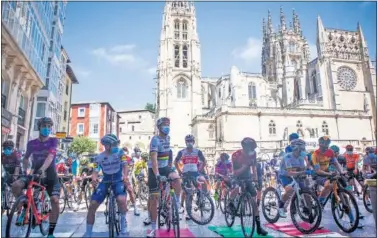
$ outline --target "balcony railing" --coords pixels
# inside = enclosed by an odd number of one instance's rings
[[[6,96],[2,94],[1,97],[1,106],[2,108],[6,108],[6,101],[7,97]]]
[[[18,125],[23,126],[25,125],[25,114],[26,114],[24,110],[21,108],[19,108],[18,113],[18,117],[19,115],[18,120]]]

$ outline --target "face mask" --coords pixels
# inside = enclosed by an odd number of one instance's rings
[[[12,150],[10,149],[5,149],[4,152],[5,155],[8,156],[12,154]]]
[[[191,148],[189,149],[193,148],[193,145],[195,145],[191,142],[186,142],[187,148]]]
[[[168,135],[170,131],[170,127],[168,126],[162,126],[161,130],[163,134]]]
[[[348,156],[349,155],[352,155],[354,153],[351,151],[347,151]]]
[[[46,137],[50,135],[51,131],[51,129],[44,127],[45,128],[41,128],[40,133],[42,136]]]
[[[255,151],[250,151],[246,154],[248,154],[248,156],[253,156],[255,153]]]
[[[139,156],[141,155],[141,152],[137,152],[136,155]]]
[[[119,148],[118,147],[114,147],[112,148],[111,149],[111,153],[114,154],[119,152]]]

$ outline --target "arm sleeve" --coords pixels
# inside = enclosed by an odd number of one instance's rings
[[[150,152],[158,152],[158,149],[159,141],[157,137],[153,137],[150,143]]]
[[[318,170],[320,168],[319,164],[317,160],[318,160],[317,155],[315,152],[312,154],[312,163],[314,167],[315,170]]]
[[[176,163],[180,162],[180,161],[182,157],[182,151],[179,151],[174,161]]]
[[[198,153],[199,160],[203,162],[204,163],[206,163],[206,160],[202,152],[202,151],[199,150]]]

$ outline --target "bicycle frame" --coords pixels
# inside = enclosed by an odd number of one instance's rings
[[[26,194],[27,200],[27,210],[25,211],[29,211],[30,207],[32,208],[32,212],[34,217],[36,221],[35,221],[37,225],[41,224],[42,221],[47,219],[49,216],[49,214],[44,215],[41,215],[37,209],[34,199],[33,187],[37,187],[41,189],[38,193],[42,193],[42,201],[44,201],[46,188],[38,183],[33,181],[30,181],[28,185]],[[29,218],[29,213],[27,212],[24,219],[28,220]]]

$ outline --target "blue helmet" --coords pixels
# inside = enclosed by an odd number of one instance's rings
[[[185,136],[185,140],[186,142],[189,141],[195,141],[195,137],[193,135],[189,134]]]
[[[170,125],[170,119],[166,117],[162,117],[158,119],[157,122],[157,127],[160,128],[160,126],[164,125],[162,124],[169,125]]]
[[[101,144],[105,146],[107,145],[111,145],[110,146],[119,144],[120,141],[118,139],[114,134],[108,134],[104,136],[101,140]]]
[[[289,135],[289,141],[291,141],[299,138],[299,135],[297,133],[293,133]]]
[[[226,161],[227,160],[231,157],[226,153],[221,153],[220,158],[222,159],[223,157]]]

